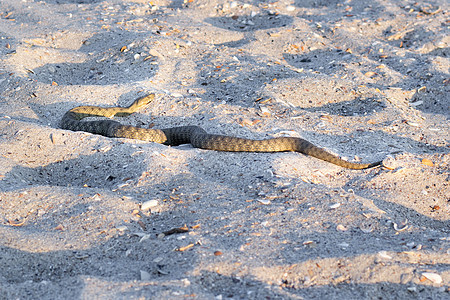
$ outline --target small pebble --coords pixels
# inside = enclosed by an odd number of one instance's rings
[[[189,280],[186,278],[185,278],[181,280],[185,287],[189,286],[191,284]]]
[[[406,219],[405,221],[400,224],[400,226],[396,223],[394,221],[393,225],[394,229],[395,230],[399,232],[407,230],[410,227],[407,224],[408,220]]]
[[[292,12],[290,11],[295,11],[295,7],[290,5],[286,7],[286,10]]]
[[[149,281],[151,277],[149,273],[145,271],[141,270],[140,271],[140,279],[143,281]]]
[[[347,231],[347,228],[344,226],[340,224],[338,226],[337,224],[336,230],[339,231],[343,231],[341,232]]]
[[[158,205],[158,201],[156,200],[151,200],[144,202],[141,206],[141,210],[146,211],[144,210],[149,210],[150,208],[155,207]]]

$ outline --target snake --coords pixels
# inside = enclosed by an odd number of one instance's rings
[[[71,109],[65,113],[60,122],[60,128],[73,131],[82,131],[114,138],[122,138],[135,139],[163,144],[171,146],[175,146],[183,144],[190,144],[196,148],[219,151],[238,152],[298,152],[345,168],[358,170],[370,168],[382,165],[382,161],[378,161],[373,163],[367,163],[351,162],[343,159],[315,145],[304,139],[295,137],[280,137],[258,140],[223,135],[211,134],[207,133],[204,129],[198,126],[182,126],[163,129],[151,129],[121,124],[121,123],[111,119],[91,120],[82,120],[87,117],[102,117],[111,118],[115,116],[120,117],[128,116],[146,106],[155,99],[155,94],[149,94],[135,100],[129,107],[122,107],[79,106]]]

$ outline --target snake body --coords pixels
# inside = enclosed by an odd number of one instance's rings
[[[190,143],[194,147],[204,149],[219,151],[242,152],[280,152],[293,151],[302,153],[334,164],[343,167],[351,169],[364,169],[381,165],[381,161],[373,163],[358,163],[346,161],[303,139],[294,137],[281,137],[262,140],[255,140],[221,135],[209,134],[203,129],[197,126],[183,126],[164,129],[148,129],[125,125],[113,120],[80,121],[85,117],[101,116],[110,118],[114,116],[127,116],[137,111],[141,108],[147,105],[156,97],[153,94],[135,100],[129,107],[114,107],[82,106],[76,107],[66,112],[61,121],[60,128],[75,131],[83,131],[101,135],[108,137],[137,139],[145,141],[154,142],[173,146]]]

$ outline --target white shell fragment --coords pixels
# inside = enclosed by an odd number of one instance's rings
[[[409,226],[407,225],[408,221],[407,218],[403,223],[402,225],[401,223],[402,227],[400,227],[397,225],[398,224],[394,222],[393,225],[394,229],[398,232],[404,231],[404,230],[408,229]]]
[[[270,204],[270,200],[264,199],[259,199],[258,202],[260,202],[262,204],[266,205]]]
[[[407,121],[406,123],[411,126],[415,127],[419,127],[419,123]]]
[[[149,239],[150,238],[150,234],[144,234],[139,241],[140,244],[142,242]]]
[[[391,259],[393,258],[389,255],[388,255],[386,251],[379,251],[378,254],[378,256],[384,259]]]
[[[350,246],[348,243],[344,242],[338,244],[336,245],[342,248],[346,248]]]
[[[331,205],[330,206],[331,209],[335,209],[339,207],[340,207],[341,204],[340,203],[336,203]]]
[[[116,227],[116,229],[122,232],[129,230],[129,228],[127,226],[123,225],[124,226],[120,226]]]
[[[271,111],[266,107],[262,106],[264,107],[260,107],[261,111],[264,116],[269,116],[271,115]]]
[[[158,205],[158,201],[156,200],[151,200],[144,202],[141,206],[141,210],[143,210],[143,211],[151,209],[152,207],[156,207]]]
[[[172,96],[176,98],[180,98],[184,96],[180,93],[175,92],[171,94]]]
[[[286,10],[290,12],[295,11],[295,7],[290,5],[286,7]]]
[[[442,277],[438,274],[429,272],[426,272],[422,273],[422,275],[429,280],[436,284],[438,284],[442,283]]]
[[[423,104],[423,101],[418,101],[410,103],[411,106],[418,106]]]

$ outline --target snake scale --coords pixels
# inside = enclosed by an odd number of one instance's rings
[[[112,107],[106,108],[95,106],[82,106],[76,107],[66,112],[61,121],[60,128],[75,131],[83,131],[101,135],[108,137],[136,139],[164,144],[173,146],[190,143],[194,147],[204,149],[220,151],[241,152],[280,152],[293,151],[302,153],[334,164],[343,167],[351,169],[364,169],[374,167],[382,164],[381,161],[373,163],[358,163],[346,161],[303,139],[294,137],[281,137],[262,140],[255,140],[221,135],[209,134],[203,129],[197,126],[183,126],[164,129],[148,129],[125,125],[113,120],[80,121],[85,117],[101,116],[110,118],[114,116],[127,116],[137,111],[141,108],[147,105],[155,98],[154,93],[135,100],[129,107]]]

